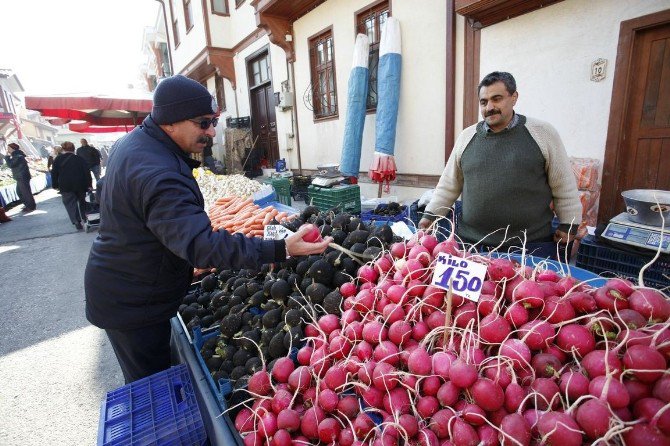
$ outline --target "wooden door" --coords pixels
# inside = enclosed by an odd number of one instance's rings
[[[635,20],[655,17],[663,21],[634,30],[629,46],[631,50],[625,86],[618,86],[615,78],[611,113],[621,113],[621,128],[619,133],[618,144],[614,145],[609,133],[605,157],[599,216],[599,222],[604,223],[614,216],[626,210],[620,192],[631,189],[653,189],[670,190],[670,10]],[[617,71],[619,67],[620,53],[617,58]],[[610,133],[614,123],[610,119]],[[622,39],[624,29],[622,24]],[[621,110],[614,109],[622,106]]]
[[[250,97],[252,132],[253,141],[256,141],[255,149],[259,151],[261,158],[266,161],[269,167],[273,167],[275,162],[279,157],[278,140],[276,124],[276,117],[269,56],[268,51],[264,51],[254,56],[248,61],[248,69],[250,89]]]

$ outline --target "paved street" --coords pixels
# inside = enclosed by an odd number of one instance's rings
[[[84,312],[83,274],[90,246],[97,233],[77,231],[69,221],[60,197],[54,190],[49,189],[37,195],[38,209],[30,214],[20,214],[19,206],[8,212],[14,221],[0,225],[0,331],[0,445],[91,445],[96,443],[100,404],[106,392],[123,385],[122,375],[104,333],[87,322]]]

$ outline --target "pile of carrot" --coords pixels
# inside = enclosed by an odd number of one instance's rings
[[[292,216],[285,212],[280,212],[272,206],[261,207],[253,203],[252,198],[230,197],[218,198],[210,208],[208,214],[214,231],[225,230],[231,233],[240,233],[250,236],[263,236],[264,231],[264,227],[274,220],[280,222]]]

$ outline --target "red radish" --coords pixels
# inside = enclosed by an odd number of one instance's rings
[[[378,362],[373,370],[372,379],[373,385],[378,389],[387,391],[391,390],[397,386],[398,380],[395,375],[396,375],[396,369],[391,364],[384,362]]]
[[[602,286],[604,287],[597,288],[593,294],[594,299],[598,308],[608,310],[614,314],[617,310],[628,308],[629,304],[625,295],[617,289],[606,287],[608,286]]]
[[[251,409],[244,407],[240,411],[235,418],[235,427],[239,432],[243,434],[254,430],[254,418],[255,418]]]
[[[428,376],[422,380],[421,385],[421,390],[423,395],[436,396],[442,384],[442,380],[437,376]]]
[[[560,379],[559,388],[564,395],[566,392],[571,401],[574,401],[580,397],[589,393],[589,385],[590,383],[587,377],[578,372],[570,371],[562,374]]]
[[[456,442],[453,444],[460,446],[475,446],[479,444],[479,437],[476,431],[472,426],[461,419],[455,416],[453,420],[452,430],[452,434],[451,438]]]
[[[577,291],[568,294],[566,298],[577,312],[581,314],[592,313],[596,311],[597,305],[594,298],[590,295],[584,292]]]
[[[454,313],[453,320],[453,324],[460,328],[466,328],[470,321],[476,321],[477,317],[477,311],[476,306],[472,301],[468,301],[458,307]]]
[[[514,302],[521,302],[526,308],[540,308],[544,303],[544,293],[541,287],[535,282],[531,280],[524,280],[518,284],[513,291],[512,298]]]
[[[660,445],[667,446],[670,442],[667,437],[662,434],[656,427],[646,423],[639,423],[632,426],[630,430],[624,432],[623,435],[624,444],[628,446],[641,446]]]
[[[505,401],[505,396],[501,386],[486,378],[479,378],[469,389],[476,404],[486,411],[494,411],[500,409],[503,405]]]
[[[450,381],[442,384],[436,396],[438,400],[443,407],[450,407],[454,405],[458,400],[460,393],[460,389]]]
[[[404,265],[400,269],[401,274],[404,276],[405,280],[421,280],[427,273],[425,269],[425,265],[420,260],[416,259],[407,259]]]
[[[522,403],[526,396],[526,390],[522,386],[514,382],[509,384],[506,388],[504,392],[504,406],[506,410],[510,412],[514,412],[518,411]]]
[[[642,328],[647,325],[647,320],[641,314],[634,310],[630,309],[622,309],[613,314],[613,318],[615,322],[616,322],[620,329],[637,329]]]
[[[291,403],[293,395],[292,393],[285,389],[279,389],[275,394],[272,399],[272,411],[276,414],[278,414],[289,407]]]
[[[407,293],[410,297],[419,298],[423,296],[425,291],[426,291],[427,287],[422,281],[418,280],[411,280],[407,285]]]
[[[531,363],[531,365],[537,376],[545,378],[551,378],[558,375],[558,371],[561,369],[562,365],[560,361],[553,355],[545,353],[538,353],[533,356]]]
[[[319,438],[319,432],[318,427],[321,421],[325,418],[325,414],[321,408],[317,406],[311,406],[304,414],[301,420],[300,431],[309,439],[314,440]]]
[[[670,301],[659,291],[647,288],[641,288],[632,293],[628,298],[629,302],[630,308],[638,312],[647,319],[653,322],[666,322],[670,317]]]
[[[375,297],[373,293],[368,289],[361,289],[357,295],[353,297],[353,306],[352,308],[362,314],[367,312],[371,310],[374,306]]]
[[[379,274],[383,274],[388,272],[393,267],[393,263],[392,260],[385,256],[381,257],[375,261],[375,268],[378,272]]]
[[[359,321],[352,321],[344,326],[343,336],[351,342],[355,342],[363,339],[362,338],[363,324]]]
[[[339,397],[337,393],[332,390],[328,389],[324,389],[319,393],[318,400],[319,405],[325,412],[329,413],[333,411],[337,406],[339,402]]]
[[[412,406],[407,390],[401,387],[396,387],[384,395],[383,400],[383,405],[385,410],[390,413],[394,413],[405,414],[410,413]]]
[[[623,383],[629,393],[631,405],[644,398],[648,398],[652,396],[652,391],[649,385],[643,383],[636,380],[631,380],[625,379]]]
[[[546,444],[566,446],[581,446],[582,442],[582,436],[577,422],[567,413],[550,411],[540,415],[537,424],[537,429]]]
[[[367,361],[372,357],[373,353],[373,349],[372,345],[365,341],[361,341],[352,349],[352,353],[356,355],[361,361]]]
[[[511,260],[502,258],[494,258],[489,264],[487,268],[487,272],[490,279],[496,282],[500,281],[504,279],[511,279],[516,275],[516,271],[513,263]]]
[[[277,359],[274,365],[271,372],[272,376],[276,381],[280,383],[284,383],[288,382],[288,378],[295,368],[293,361],[287,357]]]
[[[529,314],[526,308],[519,302],[515,302],[509,306],[506,311],[504,317],[513,327],[517,328],[528,322],[529,318]]]
[[[503,418],[500,426],[501,434],[501,442],[502,446],[529,446],[531,438],[531,432],[527,422],[519,413],[512,413],[507,415]]]
[[[250,377],[248,381],[248,388],[249,392],[256,395],[265,396],[269,394],[272,389],[272,387],[270,379],[270,375],[264,370],[259,370]]]
[[[398,347],[392,341],[385,340],[375,347],[373,354],[373,359],[378,362],[385,362],[393,366],[397,366],[401,360]]]
[[[623,357],[623,363],[626,368],[631,370],[632,375],[641,382],[648,383],[652,383],[662,376],[666,367],[666,362],[664,357],[657,350],[652,347],[641,345],[633,345],[627,349]]]
[[[662,410],[665,405],[662,401],[655,398],[645,398],[634,404],[633,413],[636,419],[642,420],[651,423],[655,423],[657,428],[666,435],[670,435],[670,410],[666,410],[661,413]],[[660,417],[656,415],[660,413]]]
[[[438,244],[438,241],[436,237],[430,234],[425,235],[419,239],[419,243],[423,246],[430,252],[432,252]]]
[[[525,341],[526,345],[533,350],[540,350],[548,346],[553,340],[556,335],[555,331],[552,325],[542,320],[535,320],[527,323],[520,327],[518,336]]]
[[[300,366],[293,371],[289,376],[288,383],[292,389],[301,392],[303,392],[310,387],[311,381],[311,375],[308,366]]]
[[[306,227],[308,230],[302,238],[304,242],[314,243],[322,241],[321,235],[317,226],[312,224],[305,224],[300,227],[299,231]]]
[[[623,369],[623,366],[621,362],[613,351],[609,351],[606,361],[606,354],[605,350],[594,350],[583,357],[581,361],[581,365],[587,372],[589,377],[592,379],[598,376],[605,375],[607,371],[606,368],[609,367],[609,373],[616,377],[620,376]]]
[[[468,403],[463,401],[462,407],[457,405],[461,412],[464,420],[465,421],[474,426],[480,426],[485,424],[486,414],[482,408],[475,404]]]
[[[620,381],[611,377],[599,376],[590,381],[589,387],[589,393],[594,396],[606,400],[612,408],[616,409],[626,407],[630,401],[630,397],[626,388]]]
[[[320,329],[327,335],[331,333],[332,331],[340,328],[340,320],[336,315],[332,314],[327,314],[318,319],[318,324]]]
[[[570,302],[564,298],[556,296],[553,296],[546,299],[544,307],[542,308],[541,315],[546,321],[552,324],[560,323],[565,321],[572,320],[576,314],[574,309]]]
[[[536,393],[535,404],[536,408],[542,410],[555,409],[560,400],[556,397],[560,392],[558,385],[551,379],[547,378],[537,378],[530,386],[531,390]]]
[[[339,438],[341,427],[339,423],[336,419],[332,418],[325,418],[318,424],[318,438],[323,442],[328,444],[332,443]]]
[[[579,357],[583,357],[587,354],[595,349],[596,343],[592,333],[585,327],[581,325],[571,324],[561,327],[556,338],[556,345],[563,350],[567,352],[574,351]]]
[[[277,417],[273,412],[267,411],[261,415],[259,421],[258,419],[257,427],[259,434],[264,437],[272,437],[277,430]]]
[[[412,338],[417,341],[420,341],[431,331],[426,323],[421,321],[416,323],[413,328],[412,334]]]
[[[407,250],[405,243],[395,243],[390,246],[390,252],[393,257],[397,259],[405,257]]]
[[[356,294],[357,290],[356,286],[354,282],[348,282],[343,284],[342,284],[339,289],[340,290],[340,294],[345,298],[353,296]]]
[[[553,270],[548,269],[538,272],[536,276],[536,280],[539,282],[552,282],[556,283],[562,278],[557,272]]]
[[[430,396],[423,396],[418,398],[416,406],[417,413],[424,419],[428,419],[439,410],[440,406],[439,402],[436,397]]]
[[[491,294],[481,294],[478,302],[477,307],[478,311],[481,316],[486,316],[490,315],[493,311],[497,302],[497,300],[495,296]]]
[[[412,415],[408,414],[403,414],[398,417],[398,423],[404,430],[409,438],[413,437],[417,434],[418,430],[418,422],[416,418]]]
[[[386,323],[390,325],[397,321],[404,320],[405,316],[405,312],[403,310],[402,306],[395,304],[391,303],[383,307],[382,314]]]
[[[376,362],[374,361],[363,362],[357,374],[358,378],[363,384],[368,385],[372,385],[372,380],[373,372],[376,366]]]
[[[421,245],[416,245],[412,248],[411,248],[407,256],[408,259],[413,260],[418,260],[425,268],[432,262],[432,257],[429,250],[425,247]]]
[[[487,424],[477,427],[477,432],[480,439],[480,445],[485,446],[499,446],[498,435],[498,430]]]
[[[455,415],[452,409],[446,408],[437,411],[432,417],[429,424],[429,428],[434,432],[439,439],[444,439],[449,437],[449,426],[451,422]]]
[[[360,267],[358,271],[358,277],[359,283],[375,283],[379,276],[377,271],[371,266],[366,264]]]
[[[402,346],[405,342],[411,338],[412,332],[412,326],[408,323],[404,321],[397,321],[392,323],[388,331],[388,339],[398,346]]]
[[[585,433],[587,437],[593,440],[603,437],[610,428],[610,422],[612,415],[607,405],[604,401],[596,399],[590,399],[581,404],[575,413],[575,419]]]
[[[482,319],[479,324],[480,332],[480,336],[484,342],[497,344],[503,341],[511,332],[511,327],[508,321],[499,315],[494,313],[492,313]]]
[[[565,295],[569,290],[573,289],[578,282],[577,279],[574,278],[570,276],[568,276],[561,278],[557,283],[561,291],[561,295]]]
[[[354,420],[353,425],[355,436],[358,438],[362,438],[366,436],[375,426],[374,422],[365,412],[360,412]]]
[[[670,403],[670,376],[666,375],[657,381],[654,386],[652,390],[652,395],[656,398],[666,403]]]
[[[455,356],[451,353],[443,352],[438,351],[432,355],[432,370],[434,374],[440,377],[447,379],[449,376],[449,372],[452,361],[455,360]]]
[[[478,374],[475,365],[467,363],[461,359],[457,359],[452,362],[449,371],[449,378],[453,384],[461,388],[468,388],[477,380]]]
[[[290,446],[293,444],[291,434],[286,430],[281,429],[276,431],[272,439],[272,446]]]
[[[484,370],[484,376],[485,376],[500,385],[504,390],[512,381],[512,375],[510,371],[510,367],[506,364],[502,364],[497,358],[488,363]]]
[[[634,286],[632,282],[626,279],[620,278],[613,278],[606,281],[605,287],[615,289],[621,293],[624,297],[628,297],[635,291]]]
[[[432,370],[432,358],[423,347],[417,347],[410,355],[407,363],[408,369],[411,373],[417,375],[421,375],[425,376],[430,374]]]
[[[297,431],[300,427],[301,422],[301,418],[300,414],[296,411],[291,409],[286,409],[278,414],[277,419],[277,424],[279,429],[284,429],[290,432]]]
[[[510,338],[504,341],[501,345],[499,350],[500,356],[505,356],[511,359],[515,370],[528,367],[530,365],[531,357],[531,351],[525,343],[517,339]]]
[[[353,395],[344,395],[339,401],[337,406],[337,410],[349,419],[353,419],[358,413],[360,407],[359,402],[357,397]]]

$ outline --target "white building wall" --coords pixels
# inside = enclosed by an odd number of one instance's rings
[[[520,113],[547,121],[556,127],[563,140],[569,155],[603,160],[606,139],[619,34],[620,22],[670,8],[670,0],[567,0],[543,9],[484,28],[481,33],[480,77],[492,71],[508,71],[515,76],[520,97],[515,108]],[[591,63],[600,57],[607,60],[606,78],[598,83],[590,80]]]
[[[257,29],[255,15],[255,9],[251,6],[250,1],[245,2],[236,9],[234,0],[229,0],[228,4],[230,15],[226,16],[211,14],[209,19],[211,32],[212,46],[224,48],[232,48],[249,34]],[[208,1],[207,6],[208,10],[212,7]]]
[[[352,63],[355,34],[354,24],[356,11],[370,4],[371,0],[339,0],[324,3],[294,23],[294,40],[296,54],[295,71],[296,96],[302,160],[302,168],[315,169],[318,164],[329,162],[339,163],[347,106],[347,84]],[[395,153],[399,173],[433,175],[440,174],[444,165],[444,148],[445,84],[446,72],[445,56],[446,34],[446,3],[442,0],[422,0],[419,8],[415,2],[392,1],[392,15],[400,21],[402,38],[403,64]],[[330,26],[334,27],[333,32],[339,118],[315,123],[312,114],[303,99],[310,84],[310,72],[308,52],[308,38]],[[365,121],[361,165],[361,170],[366,171],[371,163],[374,150],[376,114],[368,114]]]
[[[206,45],[206,36],[201,2],[191,1],[193,16],[193,26],[187,34],[186,31],[184,13],[181,0],[173,0],[173,11],[178,20],[178,27],[180,39],[180,43],[172,52],[172,58],[175,74],[177,74],[201,52]],[[172,34],[172,19],[170,15],[170,7],[166,0],[166,10],[171,38],[171,43],[174,47],[174,37]]]

